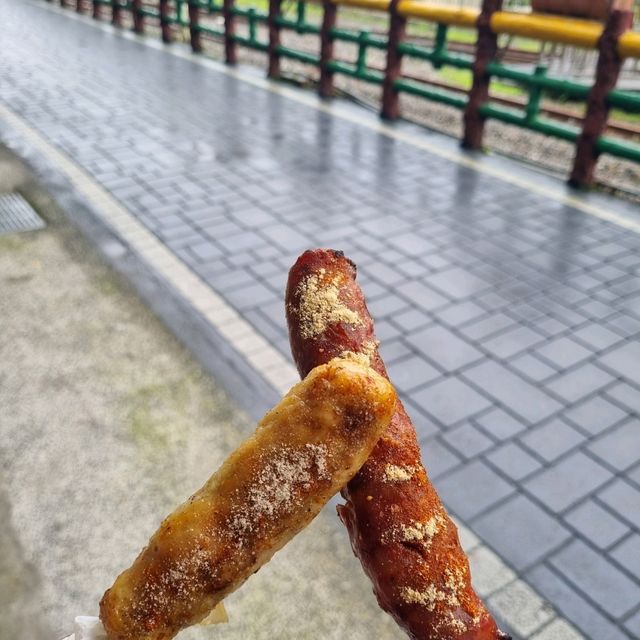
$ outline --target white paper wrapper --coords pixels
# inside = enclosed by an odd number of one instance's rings
[[[98,617],[88,616],[76,616],[74,623],[74,633],[64,638],[63,640],[106,640],[107,637],[102,624]],[[200,624],[203,625],[212,625],[228,622],[228,617],[225,609],[223,603],[219,603],[211,612]]]

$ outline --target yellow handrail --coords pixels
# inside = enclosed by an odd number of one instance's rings
[[[589,20],[568,18],[541,14],[524,14],[500,11],[493,14],[491,18],[491,27],[494,32],[527,37],[538,40],[572,45],[591,49],[595,48],[603,30],[603,25],[598,22]]]
[[[494,33],[515,35],[543,41],[561,43],[595,50],[603,29],[602,23],[590,20],[543,14],[528,14],[500,11],[492,15],[490,24]],[[470,8],[460,8],[432,5],[421,0],[400,0],[398,4],[398,13],[407,18],[416,18],[436,23],[466,27],[475,27],[480,11]],[[619,54],[623,57],[640,58],[640,32],[627,32],[620,39],[618,46]],[[334,4],[356,8],[384,12],[389,10],[390,0],[331,0]]]
[[[635,58],[640,58],[640,33],[636,32],[627,32],[621,36],[618,42],[618,51],[621,57],[626,58],[632,57]]]
[[[334,4],[362,9],[367,9],[384,12],[388,11],[390,2],[389,0],[331,0]]]
[[[417,18],[444,24],[471,27],[475,26],[479,15],[479,11],[474,9],[430,5],[418,0],[400,0],[398,7],[398,13],[403,16]]]

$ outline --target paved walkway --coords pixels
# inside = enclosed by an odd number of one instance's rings
[[[89,26],[35,4],[0,0],[4,22],[0,101],[83,168],[288,358],[282,299],[287,270],[302,249],[323,244],[342,249],[357,262],[391,374],[415,419],[430,472],[449,508],[517,573],[588,637],[600,640],[640,637],[640,419],[640,223],[631,207],[601,198],[580,200],[564,196],[561,184],[506,163],[468,159],[434,135],[404,126],[387,130],[356,109],[338,105],[335,115],[307,96],[242,78]],[[549,617],[520,626],[521,637],[532,635]]]

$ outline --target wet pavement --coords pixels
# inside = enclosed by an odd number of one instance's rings
[[[287,270],[301,250],[317,245],[343,249],[357,264],[391,374],[414,418],[430,473],[449,508],[505,561],[524,582],[534,587],[588,637],[601,639],[640,637],[640,532],[640,364],[640,241],[637,210],[609,198],[575,200],[556,195],[563,190],[553,180],[503,162],[458,159],[438,136],[400,125],[401,137],[378,131],[354,108],[337,115],[303,97],[294,99],[272,87],[221,72],[47,11],[41,6],[0,1],[6,19],[3,36],[8,45],[0,62],[1,101],[81,166],[288,358],[282,299]],[[623,224],[603,222],[598,211]]]

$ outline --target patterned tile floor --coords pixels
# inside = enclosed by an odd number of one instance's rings
[[[81,166],[288,358],[282,299],[287,270],[301,250],[317,245],[341,248],[356,261],[390,371],[415,420],[430,473],[449,508],[526,581],[588,637],[600,640],[640,636],[640,234],[589,215],[578,206],[500,177],[498,170],[483,171],[357,123],[237,78],[90,27],[31,4],[0,0],[3,18],[0,101]],[[600,198],[599,205],[633,219],[638,214],[622,204]],[[529,181],[552,182],[519,168]],[[412,131],[412,135],[437,140],[435,135]]]

